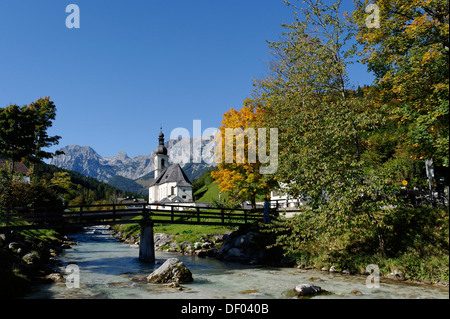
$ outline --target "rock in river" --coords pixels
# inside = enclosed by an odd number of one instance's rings
[[[320,287],[309,284],[300,284],[295,287],[294,290],[297,294],[299,296],[306,296],[318,294],[325,292],[327,292]]]
[[[157,269],[147,277],[147,281],[151,283],[169,283],[174,282],[179,284],[184,283],[193,282],[192,272],[185,266],[183,262],[176,258],[169,258]]]

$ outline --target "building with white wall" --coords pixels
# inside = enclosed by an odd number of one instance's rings
[[[155,177],[152,181],[149,187],[149,203],[176,203],[193,202],[192,186],[190,181],[179,164],[174,164],[169,167],[169,158],[166,147],[164,145],[164,135],[161,131],[159,134],[159,144],[156,150],[155,161]]]

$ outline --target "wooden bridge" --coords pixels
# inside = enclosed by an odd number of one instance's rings
[[[131,224],[139,223],[141,227],[141,234],[139,257],[140,261],[155,262],[153,231],[154,223],[163,224],[209,225],[238,226],[263,220],[263,214],[261,209],[239,209],[198,207],[179,205],[165,205],[134,204],[130,207],[123,204],[106,204],[104,205],[95,205],[52,207],[20,208],[0,208],[0,232],[11,230],[40,229],[50,229],[63,230],[98,225]]]

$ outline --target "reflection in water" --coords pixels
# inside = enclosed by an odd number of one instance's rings
[[[274,268],[223,262],[212,258],[199,258],[195,256],[182,256],[178,254],[156,252],[156,264],[148,264],[138,261],[138,250],[122,243],[111,237],[111,231],[98,227],[93,227],[86,232],[69,236],[79,244],[67,250],[59,257],[64,267],[71,263],[79,266],[80,288],[68,289],[64,283],[37,286],[25,298],[150,298],[179,299],[190,298],[214,299],[223,298],[264,298],[268,299],[293,298],[292,290],[297,284],[308,283],[316,285],[330,292],[313,298],[406,298],[410,299],[423,298],[449,298],[449,288],[399,283],[386,283],[382,281],[379,288],[370,289],[365,286],[366,278],[362,276],[353,276],[313,271],[298,270],[294,268]],[[168,258],[175,256],[185,263],[193,274],[194,282],[182,286],[182,290],[167,287],[163,285],[149,284],[144,279]]]

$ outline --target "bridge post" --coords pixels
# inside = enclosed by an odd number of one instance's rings
[[[151,263],[155,263],[155,255],[154,240],[153,223],[152,223],[144,218],[141,224],[140,238],[139,251],[139,260],[143,262]]]

